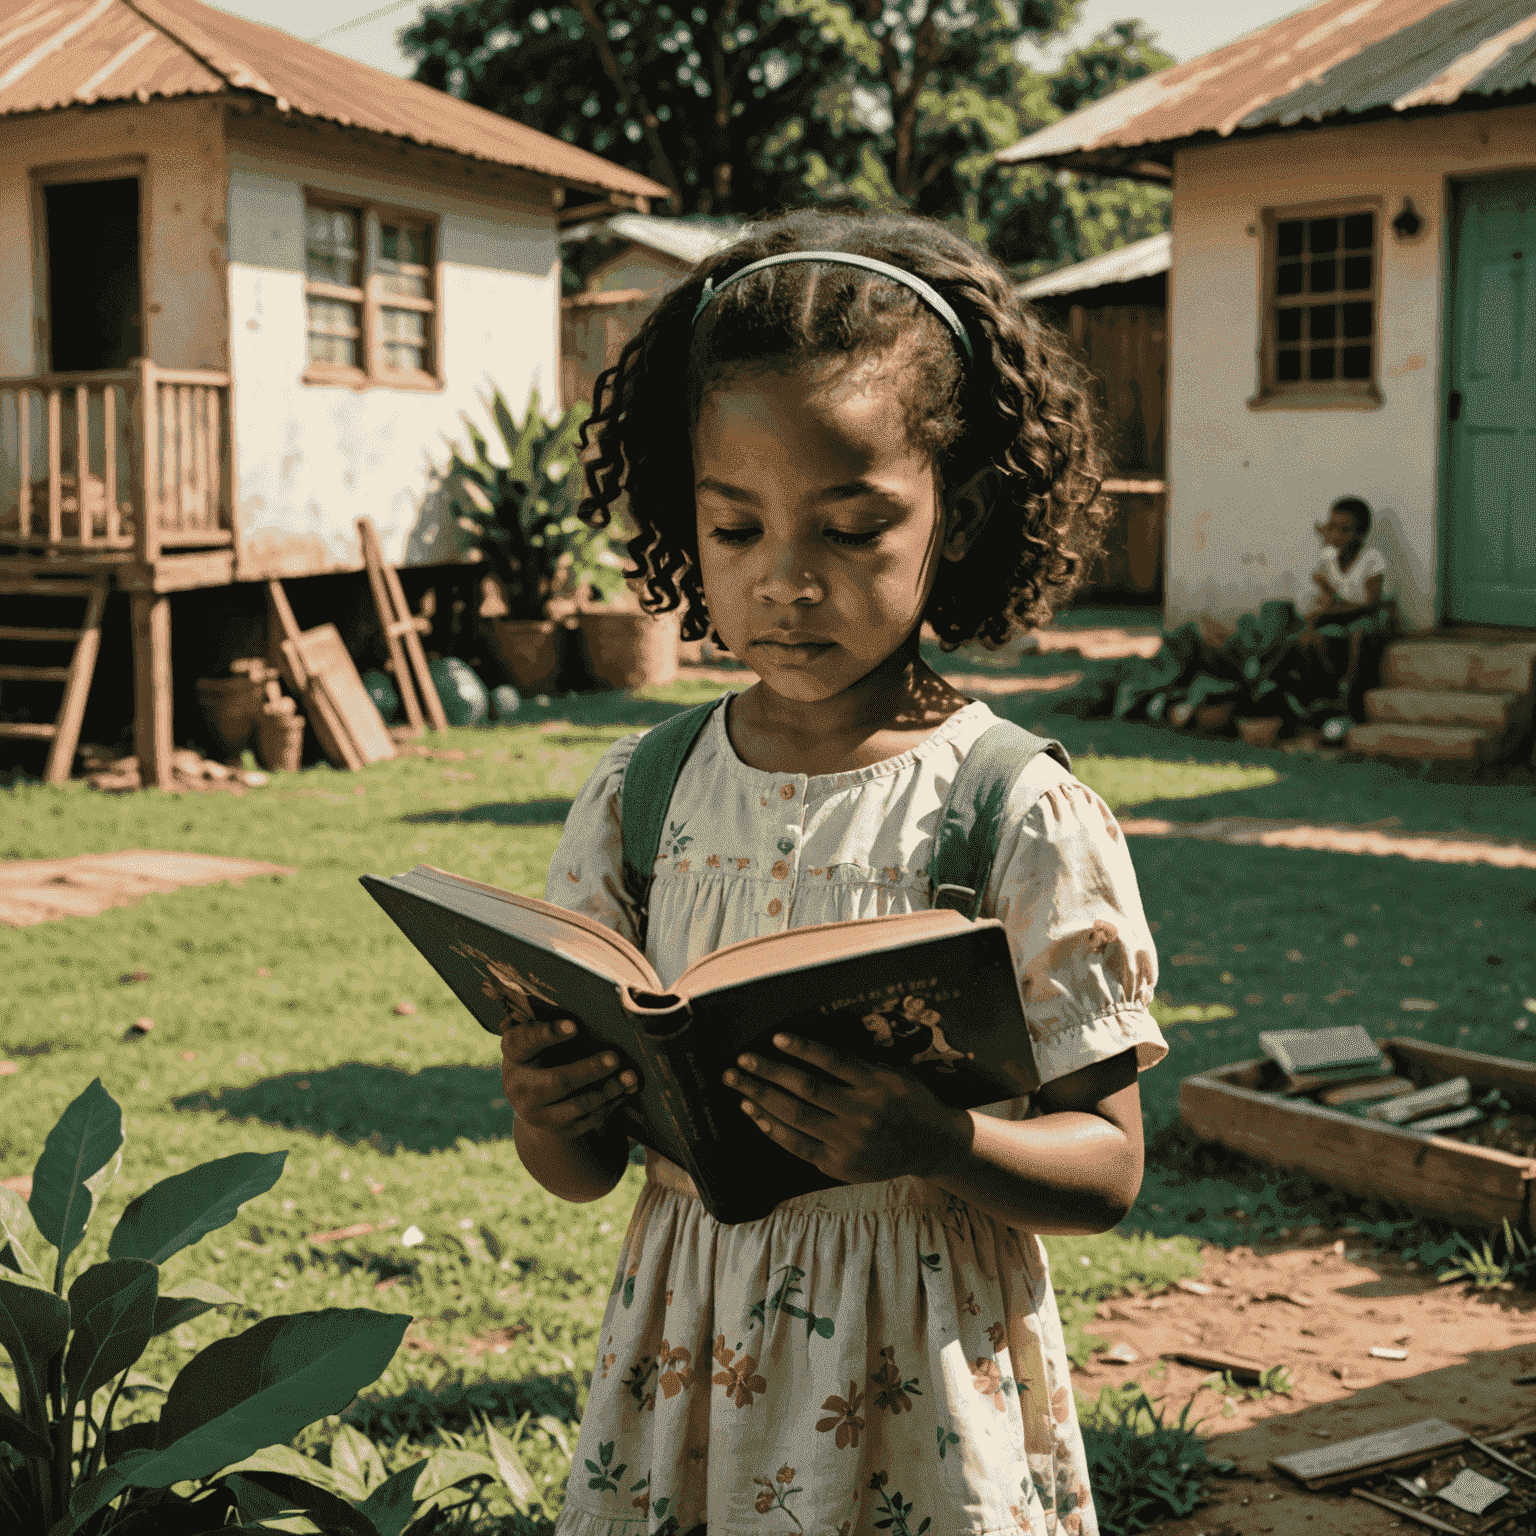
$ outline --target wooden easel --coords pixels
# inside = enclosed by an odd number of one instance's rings
[[[430,628],[429,621],[411,614],[395,569],[384,560],[380,541],[370,517],[359,518],[356,524],[375,608],[387,643],[396,685],[412,732],[420,734],[427,718],[435,730],[447,730],[448,722],[429,670],[420,635]]]

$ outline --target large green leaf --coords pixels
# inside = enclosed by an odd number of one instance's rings
[[[0,1186],[0,1265],[39,1281],[45,1280],[44,1272],[29,1250],[28,1243],[35,1238],[39,1244],[43,1241],[25,1201],[14,1191]]]
[[[372,1441],[351,1425],[342,1424],[330,1446],[330,1470],[342,1492],[357,1503],[363,1501],[372,1489],[385,1481],[388,1475],[381,1456]]]
[[[260,1449],[223,1469],[216,1475],[222,1478],[234,1473],[270,1473],[298,1479],[345,1497],[350,1497],[336,1477],[333,1470],[322,1463],[297,1451],[290,1445],[274,1444]]]
[[[377,1536],[376,1527],[366,1515],[338,1496],[301,1478],[278,1473],[245,1472],[226,1475],[223,1483],[234,1493],[242,1518],[247,1521],[260,1521],[267,1529],[302,1530],[304,1526],[284,1521],[296,1515],[311,1519],[308,1529],[347,1536]]]
[[[40,1432],[44,1426],[44,1387],[48,1362],[64,1348],[69,1329],[70,1311],[66,1301],[40,1286],[0,1277],[0,1346],[9,1355],[18,1379],[21,1416]]]
[[[47,1459],[52,1455],[50,1442],[45,1436],[10,1409],[4,1400],[0,1398],[0,1444],[10,1444],[24,1456]]]
[[[424,1458],[393,1474],[374,1490],[359,1509],[370,1518],[380,1536],[400,1536],[414,1516],[416,1504],[416,1489],[430,1458]]]
[[[218,1306],[238,1303],[238,1298],[212,1282],[194,1277],[162,1290],[156,1302],[152,1331],[155,1337],[180,1324],[191,1320]]]
[[[486,1416],[481,1422],[501,1481],[519,1510],[526,1513],[529,1507],[539,1496],[538,1489],[524,1467],[512,1441],[498,1431]]]
[[[157,1265],[210,1232],[229,1223],[245,1202],[270,1189],[281,1175],[287,1154],[284,1150],[270,1154],[240,1153],[212,1161],[160,1181],[128,1204],[113,1232],[107,1250],[112,1258],[141,1258]]]
[[[154,1264],[138,1258],[116,1258],[89,1267],[77,1277],[67,1295],[74,1330],[63,1370],[71,1401],[87,1398],[138,1360],[152,1337],[158,1288],[158,1269]]]
[[[124,1139],[122,1110],[96,1078],[68,1107],[46,1139],[44,1149],[35,1166],[29,1208],[38,1229],[58,1250],[55,1290],[62,1289],[63,1263],[80,1241],[86,1228],[101,1173],[114,1167]]]

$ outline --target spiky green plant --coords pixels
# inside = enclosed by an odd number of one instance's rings
[[[461,527],[469,533],[502,587],[512,619],[543,618],[551,598],[593,585],[607,598],[622,588],[623,561],[610,545],[608,531],[589,528],[575,515],[584,491],[580,462],[580,431],[591,407],[578,402],[553,423],[544,417],[537,389],[533,390],[521,422],[514,417],[499,389],[487,403],[500,443],[500,456],[494,455],[488,438],[465,416],[470,452],[454,447],[447,477]]]
[[[97,1200],[120,1166],[124,1128],[121,1108],[97,1079],[71,1103],[48,1136],[35,1168],[29,1200],[0,1187],[0,1342],[15,1372],[17,1403],[0,1396],[0,1527],[17,1536],[143,1536],[168,1527],[189,1535],[233,1523],[272,1524],[291,1531],[343,1530],[354,1536],[401,1536],[418,1520],[435,1517],[457,1486],[494,1481],[524,1510],[535,1491],[511,1444],[486,1422],[490,1459],[455,1448],[435,1453],[388,1477],[371,1443],[345,1427],[333,1444],[330,1468],[299,1454],[287,1444],[300,1429],[344,1408],[390,1364],[410,1315],[332,1308],[267,1318],[242,1333],[217,1340],[188,1361],[167,1390],[133,1373],[152,1338],[237,1298],[203,1278],[162,1287],[161,1264],[235,1218],[243,1204],[275,1185],[288,1154],[240,1152],[165,1178],[127,1204],[112,1232],[105,1260],[86,1267],[66,1286],[70,1258],[83,1239]],[[113,1429],[116,1406],[129,1388],[165,1393],[160,1418]]]
[[[1452,1265],[1437,1275],[1438,1282],[1444,1284],[1468,1281],[1478,1290],[1494,1289],[1505,1283],[1528,1283],[1536,1264],[1536,1253],[1523,1235],[1511,1227],[1507,1217],[1502,1226],[1502,1254],[1495,1249],[1495,1239],[1485,1238],[1479,1248],[1463,1234],[1456,1234],[1456,1244],[1460,1251]]]

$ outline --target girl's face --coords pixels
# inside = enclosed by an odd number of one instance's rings
[[[918,627],[942,553],[958,559],[964,545],[944,546],[939,480],[930,457],[909,442],[898,369],[886,358],[866,364],[781,374],[761,370],[729,377],[704,397],[692,439],[700,572],[711,619],[726,647],[780,696],[809,703],[830,698],[862,679],[904,645]]]
[[[1354,518],[1348,511],[1335,510],[1330,512],[1326,522],[1316,527],[1325,544],[1339,551],[1343,551],[1357,540]]]

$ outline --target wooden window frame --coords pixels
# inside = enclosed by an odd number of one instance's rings
[[[1379,197],[1364,196],[1262,209],[1259,222],[1261,253],[1258,295],[1259,316],[1256,361],[1256,390],[1246,403],[1250,409],[1378,409],[1384,401],[1380,390],[1382,261],[1384,204]],[[1278,227],[1281,222],[1345,216],[1368,212],[1373,218],[1371,289],[1349,291],[1353,297],[1367,297],[1372,306],[1372,371],[1367,379],[1280,381],[1277,377],[1276,309],[1278,305]],[[1333,302],[1344,303],[1342,288]]]
[[[308,332],[308,300],[323,297],[359,306],[358,366],[350,366],[306,359],[301,381],[307,384],[440,392],[446,385],[442,370],[442,292],[440,250],[440,223],[438,216],[328,189],[304,187],[305,220],[304,293],[306,304],[306,352]],[[350,288],[311,279],[308,274],[307,227],[310,208],[351,211],[360,216],[361,287]],[[382,224],[403,223],[427,230],[429,249],[426,267],[431,297],[423,299],[381,293]],[[382,316],[385,309],[411,309],[428,315],[427,370],[395,370],[384,366],[385,341],[382,332]]]

